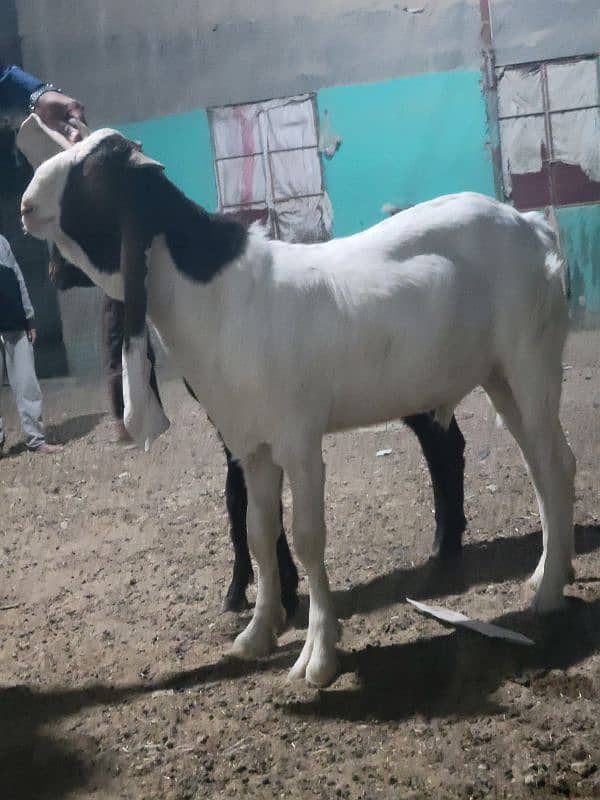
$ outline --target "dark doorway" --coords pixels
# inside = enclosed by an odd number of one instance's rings
[[[8,128],[0,128],[0,233],[7,238],[23,273],[35,312],[38,340],[35,347],[36,370],[39,378],[67,375],[68,371],[66,353],[63,341],[60,311],[56,291],[50,282],[48,274],[48,252],[46,244],[25,235],[22,229],[19,214],[20,198],[32,174],[30,166],[15,148],[14,132]]]

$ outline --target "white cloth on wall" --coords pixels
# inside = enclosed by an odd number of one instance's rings
[[[584,173],[592,180],[600,182],[600,110],[596,108],[556,114],[552,115],[552,127],[554,151],[554,158],[565,163],[580,166]]]
[[[525,117],[500,121],[500,130],[502,153],[502,163],[504,184],[507,195],[512,194],[512,184],[511,175],[541,172],[542,166],[542,147],[545,143],[545,126],[543,117]]]
[[[498,117],[517,116],[522,114],[543,113],[543,100],[540,67],[534,68],[504,69],[499,72],[498,79]]]
[[[216,168],[221,211],[241,207],[268,208],[272,228],[286,241],[319,241],[330,237],[332,228],[331,206],[324,191],[322,169],[318,148],[318,133],[314,100],[310,94],[295,97],[244,105],[212,109],[210,115],[216,162]]]
[[[598,82],[598,67],[596,59],[588,59],[571,62],[550,64],[546,66],[548,86],[549,104],[550,110],[564,110],[596,105],[599,101]]]

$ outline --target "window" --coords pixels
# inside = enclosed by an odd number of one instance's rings
[[[324,188],[323,172],[319,150],[318,118],[314,94],[250,104],[214,108],[209,111],[220,210],[248,222],[259,219],[265,222],[271,236],[288,241],[321,241],[329,238],[331,233],[331,207]]]
[[[598,61],[593,57],[552,61],[499,68],[497,72],[498,90],[498,108],[504,193],[520,209],[535,208],[547,205],[567,205],[600,201],[600,123]]]

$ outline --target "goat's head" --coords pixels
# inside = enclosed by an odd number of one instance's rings
[[[145,281],[147,269],[145,253],[153,234],[152,213],[139,198],[152,193],[152,184],[147,178],[161,172],[164,167],[143,154],[139,145],[113,130],[106,129],[95,132],[83,141],[49,159],[38,168],[22,198],[22,218],[25,229],[33,235],[56,243],[91,277],[104,286],[104,275],[121,272],[124,301],[124,360],[125,424],[135,440],[149,446],[150,441],[168,427],[156,387],[149,378],[150,363],[147,356],[145,331],[146,299]],[[58,260],[54,270],[59,278],[64,271],[64,264]],[[59,254],[55,252],[52,257],[59,259]]]
[[[143,154],[139,145],[111,129],[103,129],[95,132],[83,141],[44,162],[36,171],[22,198],[22,218],[25,229],[34,236],[58,243],[61,249],[75,244],[68,256],[81,251],[98,273],[108,275],[121,272],[126,310],[125,336],[138,335],[144,327],[146,306],[145,283],[146,270],[145,255],[152,227],[146,210],[138,203],[140,182],[146,187],[148,175],[163,171],[162,165]]]
[[[118,212],[124,201],[124,191],[131,182],[133,172],[140,169],[162,170],[163,166],[142,153],[139,144],[127,139],[114,129],[100,129],[81,142],[47,160],[39,166],[23,196],[21,206],[23,225],[27,231],[38,238],[54,241],[59,234],[69,236],[78,234],[81,228],[100,227],[100,223],[112,214],[118,223]]]

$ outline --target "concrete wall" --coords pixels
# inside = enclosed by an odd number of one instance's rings
[[[221,104],[290,95],[334,85],[382,80],[403,75],[479,66],[479,0],[416,0],[410,3],[390,0],[252,0],[183,0],[176,3],[160,0],[16,0],[24,63],[28,69],[65,87],[87,104],[91,121],[131,122]]]
[[[20,63],[21,58],[20,43],[18,33],[18,18],[16,4],[16,0],[3,0],[0,4],[0,55],[5,62],[10,63]]]
[[[596,0],[490,0],[493,41],[497,65],[503,65],[538,60],[597,53],[600,48],[600,3]]]
[[[289,95],[330,86],[378,81],[424,72],[479,68],[481,46],[479,0],[327,0],[180,0],[176,3],[162,0],[10,0],[2,0],[2,12],[9,37],[13,43],[16,11],[24,65],[31,71],[64,86],[87,103],[92,120],[136,121],[221,104]],[[490,0],[494,43],[499,64],[595,52],[600,40],[600,5],[597,0]]]

